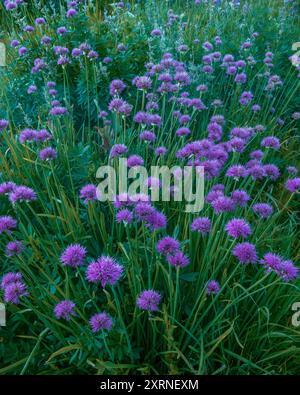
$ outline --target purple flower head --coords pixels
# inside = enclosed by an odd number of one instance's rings
[[[209,218],[207,217],[199,217],[194,219],[191,225],[191,230],[195,232],[198,232],[202,234],[206,234],[210,232],[211,228],[211,222]]]
[[[106,57],[103,59],[103,63],[106,64],[108,64],[112,62],[112,58],[108,57]]]
[[[293,262],[290,260],[286,260],[288,261],[282,261],[279,268],[278,273],[278,274],[283,280],[287,282],[293,280],[295,280],[298,276],[299,272],[299,268],[295,266]]]
[[[67,112],[67,108],[60,106],[54,106],[50,111],[50,115],[56,116],[60,116],[66,114]]]
[[[47,147],[43,149],[39,152],[39,158],[44,161],[48,161],[51,160],[56,159],[57,155],[57,151],[54,149],[50,147]]]
[[[96,59],[100,56],[99,55],[95,50],[92,50],[88,52],[87,57],[90,59]]]
[[[142,141],[151,142],[155,141],[156,139],[156,137],[155,133],[154,133],[150,131],[146,130],[144,131],[140,134],[140,138]]]
[[[285,188],[292,193],[296,193],[300,192],[300,178],[295,178],[291,179],[288,179],[285,184]]]
[[[190,134],[191,134],[191,132],[189,128],[185,127],[182,127],[178,129],[177,128],[176,135],[181,137],[183,136],[186,136]]]
[[[65,320],[69,321],[71,320],[71,316],[75,316],[76,315],[75,310],[75,303],[70,300],[63,300],[56,305],[54,309],[54,314],[57,319],[65,319]]]
[[[240,101],[239,99],[240,104],[244,106],[249,104],[252,100],[253,99],[253,95],[250,91],[246,91],[242,93],[240,97]]]
[[[75,58],[76,57],[82,56],[83,55],[83,51],[79,48],[73,48],[71,54],[71,56]]]
[[[250,225],[244,220],[242,219],[232,219],[226,224],[225,229],[228,235],[234,238],[240,238],[238,237],[246,238],[252,233]]]
[[[236,245],[233,249],[232,253],[239,261],[242,264],[256,263],[258,258],[257,259],[257,255],[255,245],[252,244],[247,242],[243,242]]]
[[[288,166],[287,168],[287,172],[291,175],[296,175],[298,173],[298,169],[294,166]]]
[[[9,123],[8,121],[4,119],[0,119],[0,132],[4,130],[4,129],[8,127]]]
[[[121,209],[116,215],[116,219],[117,223],[121,223],[122,222],[126,224],[130,224],[131,223],[133,219],[133,215],[131,211],[127,209]]]
[[[129,168],[139,166],[143,166],[144,162],[143,158],[138,155],[132,155],[128,157],[127,164]]]
[[[119,280],[123,272],[123,267],[117,263],[113,258],[106,256],[101,256],[98,260],[93,262],[88,266],[86,274],[87,280],[95,283],[100,282],[103,288],[108,284],[113,285]]]
[[[83,265],[85,257],[86,257],[86,249],[80,245],[78,244],[72,244],[67,247],[62,254],[60,258],[60,260],[64,266],[68,266],[75,267]]]
[[[252,151],[250,154],[250,158],[253,159],[260,160],[262,159],[264,154],[263,153],[261,150],[254,150],[256,151]]]
[[[62,26],[60,27],[58,27],[56,31],[58,33],[56,34],[62,35],[66,34],[68,30],[67,29],[66,27]]]
[[[51,134],[46,130],[45,129],[41,129],[41,130],[35,132],[34,135],[34,140],[37,142],[45,142],[52,139],[53,138]]]
[[[163,34],[162,33],[160,29],[153,29],[150,34],[151,34],[152,37],[159,37]]]
[[[236,190],[232,192],[231,197],[235,204],[240,206],[241,207],[245,207],[250,199],[251,199],[247,192],[243,190]]]
[[[125,90],[126,86],[122,80],[118,79],[111,81],[110,86],[110,94],[111,96],[115,96],[120,94]]]
[[[139,77],[135,77],[133,81],[133,84],[140,90],[147,90],[151,88],[152,82],[150,78],[151,77],[145,76],[141,76]]]
[[[267,136],[269,137],[265,137],[261,142],[261,147],[270,148],[277,150],[280,148],[280,143],[279,139],[273,136]]]
[[[132,110],[132,106],[122,99],[116,98],[114,98],[109,104],[109,110],[112,111],[118,112],[124,115],[124,116],[128,116]]]
[[[35,24],[38,25],[46,24],[46,22],[44,18],[42,17],[37,18],[35,20]]]
[[[187,266],[190,262],[188,257],[180,251],[176,251],[173,255],[168,255],[167,258],[168,263],[173,266],[178,267],[183,267]]]
[[[255,213],[259,215],[259,216],[263,218],[267,218],[272,215],[273,211],[273,210],[272,206],[266,203],[256,203],[258,204],[254,204],[252,208]]]
[[[34,27],[30,25],[26,25],[23,29],[25,32],[29,32],[29,33],[34,31]]]
[[[244,166],[240,165],[232,165],[227,171],[225,176],[232,177],[235,179],[237,179],[242,178],[247,176],[247,171]]]
[[[180,245],[179,241],[169,236],[167,236],[162,239],[158,241],[156,248],[159,253],[164,255],[173,254],[179,250],[180,249]]]
[[[13,191],[13,190],[16,186],[16,184],[12,182],[5,182],[1,184],[0,185],[0,195],[7,195]]]
[[[166,154],[167,153],[167,149],[165,147],[161,146],[162,147],[157,147],[155,150],[155,154],[158,156],[162,156]]]
[[[8,257],[12,257],[21,254],[25,247],[24,246],[20,241],[11,241],[6,245],[5,254]]]
[[[161,295],[157,291],[151,290],[143,290],[139,295],[137,299],[137,305],[141,310],[154,311],[158,311],[158,306],[161,300]]]
[[[71,8],[67,11],[66,16],[68,18],[72,18],[77,15],[77,10],[73,8]]]
[[[0,234],[1,234],[5,232],[9,232],[14,229],[15,229],[17,225],[17,221],[13,218],[10,216],[0,216]]]
[[[25,284],[24,283],[20,281],[16,281],[9,284],[5,287],[4,292],[4,302],[6,303],[19,304],[20,302],[20,298],[26,296],[28,296],[27,288]]]
[[[35,85],[30,85],[27,90],[27,93],[30,94],[35,93],[37,90],[37,86]]]
[[[21,131],[19,138],[20,143],[23,144],[26,142],[31,142],[35,140],[36,139],[36,135],[37,131],[32,129],[25,129]]]
[[[14,273],[15,272],[10,272],[6,274],[2,277],[1,284],[1,289],[4,290],[5,290],[6,287],[13,283],[18,282],[22,282],[22,275],[20,272]]]
[[[110,153],[110,157],[112,158],[120,156],[126,153],[127,153],[128,149],[125,144],[115,144],[111,149]]]
[[[253,176],[251,177],[255,180],[259,180],[263,179],[266,175],[266,173],[264,168],[265,167],[259,164],[256,164],[248,168],[248,175]]]
[[[28,50],[26,47],[22,46],[23,47],[20,47],[18,51],[20,56],[25,56],[23,55],[27,54]]]
[[[208,137],[210,141],[219,141],[222,139],[222,135],[223,131],[222,130],[222,126],[220,125],[216,122],[210,122],[208,126]]]
[[[244,73],[240,73],[236,75],[235,78],[235,82],[239,84],[243,84],[246,83],[247,79],[247,75]]]
[[[101,312],[103,313],[98,313],[94,315],[91,317],[89,322],[93,333],[96,333],[104,329],[110,331],[113,325],[113,323],[112,318],[105,312]]]
[[[280,177],[280,172],[277,166],[273,164],[266,164],[265,166],[264,164],[264,169],[266,176],[270,177],[270,179],[274,181],[275,180]]]
[[[215,280],[211,280],[207,283],[206,288],[206,292],[208,295],[213,294],[218,294],[220,291],[220,287],[219,283]]]
[[[88,201],[92,201],[97,200],[97,189],[95,185],[91,184],[86,184],[80,191],[80,199],[82,199],[86,204]]]
[[[14,204],[17,202],[21,202],[24,201],[28,202],[33,201],[37,199],[37,196],[34,190],[28,187],[24,186],[16,186],[13,191],[9,194],[9,201]]]

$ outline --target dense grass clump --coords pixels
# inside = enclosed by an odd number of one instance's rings
[[[6,0],[0,3],[1,40],[7,47],[7,65],[0,68],[0,250],[1,280],[0,301],[6,305],[8,326],[1,328],[0,357],[0,374],[188,374],[299,374],[300,352],[300,329],[292,324],[293,304],[300,301],[299,256],[299,78],[300,64],[294,44],[299,36],[299,13],[295,1],[133,1],[114,3],[102,1],[26,1]],[[126,158],[131,170],[143,165],[148,171],[155,165],[199,170],[200,166],[205,170],[204,207],[199,213],[186,212],[186,201],[152,201],[141,189],[137,195],[115,195],[113,201],[102,201],[97,190],[97,169],[108,164],[118,170],[120,158]],[[162,181],[157,177],[149,177],[144,186],[159,190]],[[176,195],[178,171],[171,180],[170,195]]]

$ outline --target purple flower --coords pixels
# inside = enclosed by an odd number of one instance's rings
[[[53,138],[52,136],[47,130],[43,129],[42,130],[36,131],[34,134],[34,140],[38,142],[44,142],[52,139]]]
[[[111,81],[110,86],[110,94],[111,96],[115,96],[120,94],[125,90],[126,86],[122,80],[118,79]]]
[[[46,22],[44,18],[42,17],[37,18],[35,20],[35,24],[38,25],[46,24]]]
[[[4,302],[6,303],[19,304],[20,302],[20,298],[26,296],[28,296],[27,288],[25,284],[24,283],[20,281],[16,281],[9,284],[4,288]]]
[[[126,116],[128,116],[132,110],[132,106],[130,105],[125,101],[122,99],[116,98],[110,101],[108,109],[111,111],[119,112]]]
[[[288,179],[285,184],[285,188],[292,193],[295,193],[300,192],[300,178],[294,178],[292,179]]]
[[[241,105],[245,105],[244,106],[249,104],[253,98],[253,94],[250,91],[246,91],[241,94],[240,99],[239,101]]]
[[[23,55],[27,54],[28,50],[26,47],[22,46],[23,47],[20,47],[18,51],[20,56],[25,56]]]
[[[236,83],[240,83],[241,84],[246,83],[247,79],[247,75],[244,73],[240,73],[235,76],[235,81]]]
[[[55,106],[50,110],[50,114],[54,116],[59,116],[63,115],[67,113],[67,108],[60,106]]]
[[[154,311],[158,311],[158,306],[161,300],[161,294],[156,291],[152,290],[143,290],[139,295],[137,299],[137,305],[141,310]]]
[[[190,134],[191,134],[191,132],[189,128],[185,127],[183,127],[179,128],[176,132],[176,135],[182,137],[182,136],[186,136]]]
[[[240,165],[233,165],[227,170],[226,175],[226,176],[231,177],[235,178],[233,179],[239,179],[240,177],[244,178],[243,177],[247,176],[247,171],[244,166]]]
[[[220,291],[220,287],[219,283],[215,280],[211,280],[207,283],[206,287],[206,291],[208,295],[213,294],[218,294]]]
[[[273,211],[273,210],[272,206],[266,203],[256,203],[258,204],[254,204],[252,208],[255,213],[259,215],[263,218],[267,218],[272,215]]]
[[[0,119],[0,132],[4,130],[4,129],[8,127],[9,123],[8,121],[4,119]]]
[[[160,29],[153,29],[150,34],[151,34],[152,37],[159,37],[163,34],[162,33]]]
[[[67,18],[71,18],[77,15],[77,10],[73,8],[71,8],[67,11],[66,16]]]
[[[10,272],[6,274],[2,277],[1,284],[1,289],[3,290],[9,285],[16,282],[22,282],[22,275],[20,272],[14,273],[15,272]]]
[[[191,230],[202,234],[206,234],[210,232],[211,228],[211,222],[209,218],[207,217],[199,217],[194,219],[191,225]]]
[[[121,209],[116,215],[116,221],[119,223],[124,222],[125,224],[129,224],[131,223],[133,219],[133,215],[130,210],[126,209]]]
[[[231,197],[235,204],[241,206],[241,207],[245,207],[246,206],[248,201],[251,199],[249,195],[248,195],[246,191],[242,190],[236,190],[232,192]]]
[[[75,316],[76,314],[74,310],[75,310],[75,303],[70,300],[64,300],[60,302],[55,306],[54,311],[55,317],[58,319],[64,319],[68,321],[72,320],[71,319],[71,316]]]
[[[255,263],[257,262],[257,255],[255,245],[252,244],[248,242],[244,242],[236,245],[233,249],[232,254],[238,259],[240,263],[244,264]]]
[[[156,248],[159,253],[164,255],[173,254],[179,250],[180,249],[180,245],[179,241],[169,236],[167,236],[162,239],[158,241]]]
[[[35,93],[37,90],[37,86],[35,85],[30,85],[27,90],[27,93],[30,94]]]
[[[224,196],[220,196],[213,200],[211,204],[216,214],[222,213],[223,212],[227,212],[234,211],[235,207],[235,203],[234,202],[231,198]]]
[[[20,241],[12,241],[8,243],[5,250],[5,255],[8,257],[10,257],[21,254],[25,247],[24,246]]]
[[[103,313],[98,313],[94,315],[91,317],[89,322],[92,330],[92,332],[96,333],[104,329],[110,331],[113,325],[113,323],[112,318],[105,312],[101,312]]]
[[[27,202],[36,200],[37,198],[37,196],[34,190],[28,187],[24,186],[16,186],[13,191],[9,194],[9,201],[14,204],[15,203],[21,201],[19,202],[25,201]]]
[[[0,195],[6,195],[12,192],[13,190],[16,186],[16,184],[12,182],[5,182],[1,184],[0,185]]]
[[[155,133],[151,132],[151,131],[146,130],[140,134],[140,138],[142,141],[151,142],[155,141],[156,137]]]
[[[135,77],[133,81],[133,83],[138,89],[143,90],[147,90],[151,88],[152,82],[150,78],[151,77],[145,76],[141,76],[139,77]]]
[[[112,62],[112,58],[108,57],[106,57],[103,59],[103,63],[106,64],[108,64]]]
[[[162,156],[166,154],[167,153],[167,149],[165,147],[161,146],[162,147],[157,147],[155,150],[155,154],[158,156]]]
[[[261,142],[261,147],[272,148],[276,150],[278,150],[280,147],[280,143],[279,139],[273,136],[267,136],[269,137],[265,137]]]
[[[227,233],[227,234],[235,238],[240,238],[238,237],[246,238],[252,233],[250,225],[244,220],[242,219],[232,219],[226,224],[225,229]]]
[[[132,155],[128,158],[127,163],[128,167],[143,166],[144,162],[143,158],[138,155]]]
[[[288,166],[287,168],[287,172],[291,175],[296,175],[298,173],[298,169],[294,166]]]
[[[264,164],[264,169],[266,176],[269,176],[271,180],[275,180],[280,177],[280,172],[277,166],[273,164],[266,164],[265,166]]]
[[[128,149],[125,144],[115,144],[111,149],[110,153],[110,157],[112,158],[123,155],[123,154],[127,153]]]
[[[97,200],[97,187],[92,184],[86,184],[80,191],[80,199],[83,199],[85,204],[86,203],[89,201],[92,201]]]
[[[85,257],[86,257],[86,249],[80,245],[78,244],[72,244],[67,247],[62,254],[60,258],[60,260],[64,266],[68,266],[75,267],[83,265]]]
[[[88,266],[86,274],[87,280],[90,282],[100,282],[103,288],[108,284],[113,285],[119,280],[123,272],[123,267],[117,263],[113,258],[106,256],[101,256],[98,260],[93,262]]]
[[[47,161],[55,159],[57,156],[57,151],[54,149],[50,147],[47,147],[43,149],[39,152],[39,158],[44,161]]]
[[[63,35],[67,33],[67,28],[63,26],[59,27],[58,27],[56,31],[58,33],[56,34]]]
[[[175,255],[168,255],[167,258],[168,263],[173,266],[178,267],[183,267],[187,266],[190,262],[188,257],[180,251],[178,251],[173,254]]]
[[[278,275],[285,281],[289,281],[294,280],[298,277],[299,269],[299,268],[295,266],[291,260],[286,260],[288,261],[282,261],[279,270]]]
[[[10,216],[0,216],[0,234],[1,234],[5,232],[9,232],[14,229],[15,229],[17,225],[17,221],[13,218]]]

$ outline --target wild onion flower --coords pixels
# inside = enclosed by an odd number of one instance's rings
[[[75,307],[75,303],[70,300],[63,300],[56,305],[54,309],[54,314],[57,319],[64,319],[68,321],[70,321],[72,316],[76,316]]]
[[[159,37],[163,34],[162,33],[160,29],[153,29],[150,34],[151,34],[152,37]]]
[[[136,304],[141,310],[154,311],[158,311],[159,307],[158,306],[161,300],[161,295],[159,292],[152,290],[143,290],[138,296]]]
[[[236,206],[234,202],[231,198],[223,196],[220,196],[213,200],[211,204],[216,214],[222,213],[223,212],[227,212],[234,211],[234,210]]]
[[[0,185],[0,195],[7,195],[11,192],[13,191],[13,190],[16,186],[16,184],[12,182],[5,182],[1,184]]]
[[[241,207],[245,207],[251,198],[246,191],[242,190],[234,190],[231,194],[231,198],[235,204],[240,206]]]
[[[18,202],[22,202],[24,201],[28,202],[36,200],[37,198],[36,192],[32,189],[28,187],[24,186],[16,186],[13,190],[9,195],[9,201],[14,204]]]
[[[232,253],[239,261],[242,264],[256,263],[258,258],[257,257],[256,249],[254,245],[248,242],[244,242],[238,244],[233,248]]]
[[[211,222],[209,218],[207,217],[198,217],[193,220],[191,224],[191,230],[195,232],[198,232],[202,234],[206,234],[210,232],[211,228]]]
[[[270,148],[274,148],[272,149],[278,150],[280,147],[280,143],[279,139],[273,136],[267,136],[269,137],[265,137],[261,142],[261,147]]]
[[[211,280],[207,283],[206,288],[206,292],[208,295],[213,294],[218,294],[220,291],[220,287],[219,283],[215,280]]]
[[[292,193],[296,193],[300,192],[300,178],[295,178],[291,179],[288,179],[285,184],[285,188]]]
[[[227,170],[226,175],[226,176],[231,177],[235,178],[233,179],[239,179],[241,176],[242,178],[247,176],[247,171],[244,166],[240,165],[233,165]]]
[[[86,249],[79,244],[71,244],[65,249],[60,258],[60,260],[64,266],[68,266],[75,267],[83,265],[86,255]]]
[[[128,149],[125,144],[115,144],[111,149],[110,153],[110,157],[112,158],[120,156],[126,153],[127,153]]]
[[[156,248],[159,253],[164,255],[173,254],[179,250],[180,249],[180,245],[179,241],[169,236],[167,236],[162,239],[158,241]]]
[[[80,191],[80,199],[81,199],[85,202],[83,203],[88,203],[88,201],[92,201],[97,200],[97,189],[95,185],[91,184],[86,184]]]
[[[156,136],[155,133],[154,133],[150,131],[147,130],[143,131],[140,135],[140,140],[148,142],[152,142],[156,140]]]
[[[250,225],[244,220],[242,219],[235,219],[235,218],[231,220],[226,224],[225,229],[228,235],[234,238],[240,238],[238,237],[246,238],[252,233]]]
[[[277,166],[273,164],[266,164],[265,166],[264,164],[264,169],[266,176],[268,176],[271,180],[275,181],[276,180],[280,177],[280,172]]]
[[[17,225],[17,221],[13,218],[10,216],[0,216],[0,234],[1,234],[5,232],[9,232],[14,229],[15,229]]]
[[[47,147],[43,149],[39,152],[39,158],[44,161],[47,161],[55,159],[57,156],[57,152],[54,148],[50,147]]]
[[[132,83],[140,90],[146,90],[150,89],[152,84],[152,80],[147,76],[139,76],[134,78]]]
[[[22,253],[25,247],[24,246],[20,241],[11,241],[6,245],[5,254],[8,257],[12,257],[18,255]]]
[[[162,156],[166,154],[167,152],[167,148],[162,146],[161,147],[157,147],[155,150],[155,154],[158,156]]]
[[[93,262],[88,266],[86,274],[87,280],[94,283],[100,282],[103,288],[108,284],[113,285],[119,280],[122,275],[123,271],[123,267],[116,262],[113,258],[106,256],[101,256],[98,260]]]
[[[20,272],[14,273],[15,272],[10,272],[6,274],[2,277],[1,284],[1,289],[3,290],[9,285],[16,282],[22,282],[22,275]]]
[[[66,14],[67,19],[68,18],[72,18],[76,16],[78,12],[77,11],[76,9],[72,8],[68,9],[68,10]]]
[[[258,204],[254,204],[252,208],[255,213],[259,215],[259,216],[263,218],[267,218],[272,215],[273,211],[273,210],[272,206],[266,203],[256,203]]]
[[[127,209],[121,209],[116,215],[116,219],[117,223],[125,222],[123,223],[128,224],[130,224],[131,223],[133,219],[133,215],[131,211]]]
[[[4,119],[0,119],[0,132],[7,128],[9,124],[9,123],[8,121]]]
[[[173,254],[171,255],[172,254],[167,255],[167,262],[172,266],[179,267],[183,267],[187,266],[190,262],[189,258],[182,252],[180,251],[178,251]]]
[[[126,86],[126,84],[121,80],[117,79],[112,81],[111,80],[110,87],[110,94],[111,96],[115,96],[120,94],[125,90]]]
[[[60,106],[55,106],[50,110],[50,114],[54,116],[59,116],[63,115],[67,113],[67,108]]]
[[[291,175],[296,175],[298,173],[298,169],[294,166],[288,166],[287,168],[287,172]]]
[[[6,303],[19,304],[20,302],[20,298],[25,297],[23,296],[28,296],[27,288],[25,284],[24,283],[20,281],[16,281],[9,284],[4,288],[4,302]]]
[[[113,323],[112,318],[105,312],[101,312],[103,313],[98,313],[92,316],[89,321],[91,328],[93,333],[96,333],[102,330],[106,330],[110,331],[113,325]]]
[[[127,164],[129,168],[137,166],[143,166],[144,162],[143,158],[138,155],[132,155],[128,157]]]

